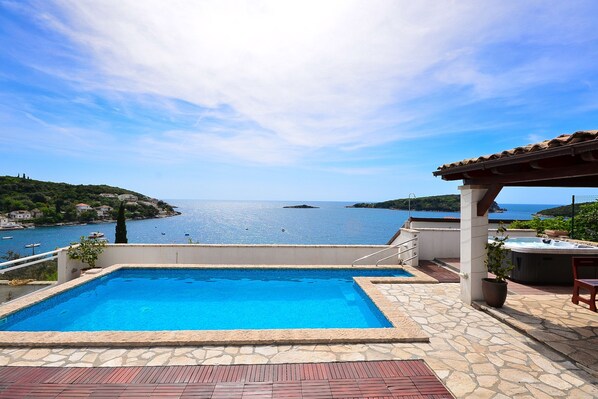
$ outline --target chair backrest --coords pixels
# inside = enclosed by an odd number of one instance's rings
[[[572,257],[572,261],[573,275],[574,279],[578,279],[578,269],[588,267],[598,268],[598,257]]]

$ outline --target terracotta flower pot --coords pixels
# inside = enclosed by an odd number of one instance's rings
[[[507,294],[507,282],[499,282],[492,278],[482,278],[482,289],[484,298],[487,304],[492,307],[499,308],[503,306],[506,300]]]
[[[564,230],[545,230],[544,232],[547,236],[551,237],[555,237],[568,236],[568,232]]]

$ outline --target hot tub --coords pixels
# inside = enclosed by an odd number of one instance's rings
[[[511,273],[510,279],[516,282],[534,284],[573,285],[572,263],[571,258],[575,256],[598,256],[598,247],[547,238],[531,237],[523,237],[521,238],[510,238],[505,243],[505,247],[510,250],[510,258],[513,263],[514,267]],[[579,276],[583,278],[598,278],[598,273],[586,269],[587,275]]]

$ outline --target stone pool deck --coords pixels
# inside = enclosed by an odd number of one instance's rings
[[[435,284],[381,284],[375,285],[385,297],[418,323],[430,337],[430,343],[409,343],[328,345],[192,346],[121,349],[107,348],[34,348],[0,348],[0,366],[87,367],[163,366],[296,363],[423,359],[432,370],[456,397],[463,398],[594,398],[598,397],[598,380],[591,367],[579,366],[570,356],[559,353],[543,342],[540,336],[536,338],[522,333],[489,314],[463,304],[459,298],[459,285],[451,283]],[[598,315],[580,307],[561,306],[562,311],[545,311],[557,305],[534,302],[534,298],[514,295],[509,296],[506,309],[513,309],[511,317],[516,318],[527,309],[536,309],[526,314],[536,318],[551,317],[560,320],[570,317],[583,325],[576,336],[569,336],[569,345],[580,336],[588,336],[595,344]],[[567,299],[556,296],[553,300],[562,301]],[[550,322],[544,322],[544,327],[552,328]],[[562,333],[554,335],[563,337]]]
[[[549,295],[511,295],[503,308],[497,309],[489,307],[482,303],[477,303],[476,306],[516,329],[520,331],[568,357],[595,377],[598,377],[598,314],[589,310],[587,306],[574,305],[571,301],[571,295],[547,294]]]

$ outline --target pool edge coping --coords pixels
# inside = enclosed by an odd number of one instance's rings
[[[389,300],[376,288],[376,284],[436,284],[437,280],[410,266],[384,265],[374,269],[393,269],[402,268],[414,277],[354,277],[357,284],[391,323],[393,327],[385,328],[290,329],[262,330],[195,330],[147,331],[43,332],[0,331],[0,346],[5,347],[128,347],[220,345],[238,346],[243,345],[304,344],[337,344],[399,342],[429,342],[429,337],[420,326]],[[96,273],[84,275],[68,282],[33,293],[0,306],[0,319],[20,310],[34,305],[53,296],[124,268],[166,268],[170,269],[193,268],[201,269],[218,268],[304,269],[373,269],[371,265],[349,267],[345,265],[228,265],[184,264],[117,264],[105,268]]]

